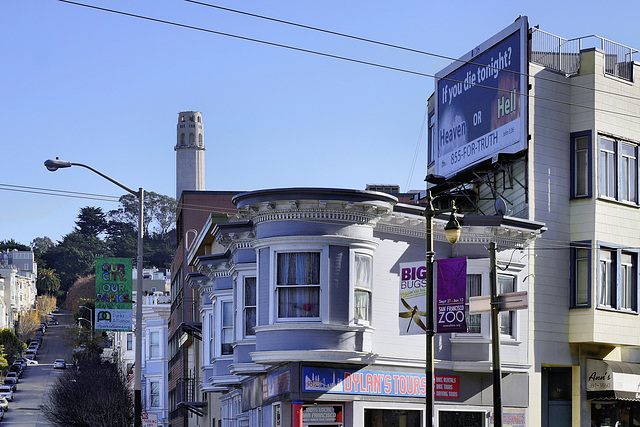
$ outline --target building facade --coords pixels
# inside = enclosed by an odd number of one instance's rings
[[[640,242],[635,223],[638,218],[638,156],[640,121],[640,87],[635,79],[639,70],[633,59],[636,50],[597,36],[568,40],[528,26],[527,17],[520,17],[515,23],[483,43],[437,74],[436,91],[430,101],[430,189],[457,201],[464,212],[489,212],[498,198],[504,201],[503,208],[513,216],[546,224],[547,232],[531,246],[535,256],[530,262],[528,324],[528,408],[525,426],[564,426],[637,425],[640,421],[640,341],[640,312],[638,308],[638,250]],[[503,352],[510,343],[502,339]]]
[[[202,370],[201,389],[206,396],[202,404],[203,425],[238,426],[334,426],[423,425],[425,398],[425,335],[402,314],[412,307],[400,305],[401,289],[424,288],[424,260],[426,225],[423,206],[400,204],[395,196],[373,191],[292,188],[255,191],[234,196],[238,214],[226,223],[207,222],[188,255],[188,262],[198,270],[189,275],[188,284],[200,295]],[[489,315],[477,314],[471,332],[438,334],[435,353],[437,365],[435,406],[444,426],[465,415],[485,421],[492,405],[486,389],[491,376]],[[445,243],[443,219],[436,219],[434,230],[437,258],[468,257],[468,267],[476,292],[488,293],[490,264],[486,244],[490,241],[500,241],[498,263],[503,269],[500,282],[526,290],[529,255],[525,248],[543,229],[541,224],[501,216],[487,218],[462,217],[463,235],[456,245]],[[505,407],[519,416],[527,409],[527,352],[528,314],[512,314],[503,327],[512,344],[502,353],[505,364]]]

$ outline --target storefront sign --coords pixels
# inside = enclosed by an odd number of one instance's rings
[[[609,398],[640,401],[640,364],[624,362],[620,362],[591,359],[587,359],[587,388],[588,398]]]
[[[132,331],[133,312],[132,307],[132,260],[128,258],[95,258],[95,289],[96,293],[94,329],[106,331]]]
[[[343,407],[340,405],[305,405],[303,408],[303,423],[329,423],[342,422],[342,415]]]
[[[526,423],[526,417],[524,412],[503,412],[503,420],[502,427],[525,427]],[[490,421],[490,425],[494,425],[494,415],[495,414],[491,413]]]
[[[303,392],[318,392],[338,394],[369,395],[414,397],[424,397],[426,392],[426,374],[421,374],[394,372],[385,372],[361,370],[351,370],[315,367],[303,367]],[[441,393],[436,393],[436,398],[459,398],[459,376],[435,376],[435,389]]]
[[[290,391],[290,369],[285,371],[270,375],[263,380],[263,399],[267,399]]]
[[[459,377],[455,376],[435,376],[435,398],[459,398]]]
[[[467,326],[465,316],[467,258],[452,258],[450,259],[441,259],[437,261],[437,316],[436,331],[439,333],[460,332],[467,333]]]

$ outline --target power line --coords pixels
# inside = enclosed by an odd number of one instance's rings
[[[312,50],[263,40],[209,29],[150,17],[86,4],[67,0],[56,0],[65,3],[85,7],[102,11],[170,25],[193,30],[224,36],[292,50],[346,61],[419,76],[432,78],[436,78],[436,75],[376,63]],[[588,110],[595,111],[637,119],[638,115],[605,109],[593,106],[588,106],[551,98],[542,97],[537,95],[531,95],[528,93],[515,93],[519,96],[525,96],[532,99],[541,100],[568,106],[580,107]],[[493,90],[506,93],[513,93],[506,89],[502,89],[483,85],[475,83],[470,83],[450,78],[444,77],[439,79],[456,83],[467,84],[471,86]],[[505,70],[500,70],[517,74],[526,75],[534,79],[538,78],[546,80],[562,85],[584,88],[585,89],[591,89],[587,87],[578,86],[567,83],[532,75]],[[439,57],[439,55],[423,52],[423,53]],[[611,92],[604,92],[613,95],[618,95],[617,93]],[[640,100],[640,98],[632,97],[633,100]],[[492,68],[486,65],[479,64],[485,67]],[[465,62],[469,64],[475,64],[471,62]]]
[[[474,65],[527,77],[555,83],[559,83],[557,80],[535,75],[536,76],[527,73],[501,69],[490,65],[477,63],[472,61],[466,61],[456,58],[444,55],[389,43],[353,35],[311,26],[252,13],[195,0],[184,0],[186,2],[252,17],[284,24],[337,36],[391,48],[448,60],[455,62],[462,63],[459,65]],[[579,88],[635,100],[640,100],[640,98],[624,93],[609,91],[589,86],[578,85],[573,83],[561,82],[573,88]]]

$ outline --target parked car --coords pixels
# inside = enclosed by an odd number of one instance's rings
[[[3,413],[4,412],[8,411],[9,407],[9,403],[7,399],[5,397],[1,396],[0,397],[0,409]],[[0,419],[2,419],[1,416]]]
[[[19,381],[19,376],[17,372],[8,372],[6,376],[6,378],[15,378],[17,384]]]
[[[56,359],[54,363],[54,369],[66,369],[66,364],[65,359]]]
[[[48,326],[57,325],[58,325],[58,321],[55,319],[51,319],[50,321],[49,319]]]
[[[30,365],[38,365],[38,361],[31,359],[25,359],[25,363],[26,361],[27,366]]]
[[[12,402],[13,400],[13,396],[14,396],[12,387],[7,385],[0,385],[0,396],[5,397],[8,401]]]
[[[18,364],[13,364],[13,365],[9,367],[8,371],[11,372],[15,372],[17,373],[19,377],[21,377],[24,371],[24,369],[22,365]]]
[[[16,378],[5,378],[3,382],[4,385],[7,386],[11,387],[11,388],[13,392],[17,391],[17,383],[18,379]]]
[[[25,352],[25,356],[26,358],[35,360],[36,358],[37,352],[34,350],[28,350]]]

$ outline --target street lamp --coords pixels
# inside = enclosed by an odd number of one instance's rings
[[[424,214],[426,221],[426,273],[427,277],[426,300],[426,319],[427,323],[426,336],[426,365],[425,369],[426,377],[426,386],[425,421],[427,426],[433,426],[434,416],[433,398],[434,378],[434,356],[433,352],[434,336],[433,308],[434,300],[434,285],[433,281],[434,265],[433,267],[435,253],[433,249],[433,218],[440,214],[447,213],[451,213],[450,219],[444,228],[446,238],[451,244],[455,244],[459,239],[461,231],[461,227],[457,220],[455,214],[456,212],[455,201],[449,209],[433,209],[433,198],[429,190],[427,197],[427,205]]]
[[[123,189],[129,193],[137,197],[139,202],[137,262],[136,308],[135,319],[136,324],[135,333],[136,344],[135,351],[134,394],[134,413],[135,427],[141,427],[142,423],[141,417],[142,413],[141,388],[142,345],[142,310],[143,276],[142,272],[143,260],[143,235],[144,205],[144,190],[141,186],[137,192],[101,172],[85,164],[60,160],[56,159],[49,159],[44,162],[45,167],[50,171],[56,171],[61,168],[68,168],[72,166],[80,166],[88,169]]]
[[[82,320],[87,321],[90,323],[91,337],[91,342],[93,342],[93,322],[90,320],[82,317],[78,317],[77,319],[78,321]]]
[[[93,310],[89,307],[82,305],[77,306],[80,308],[85,308],[83,309],[89,310],[90,315],[90,319],[89,319],[91,326],[91,340],[93,343],[93,330],[94,332],[93,323],[94,319]],[[78,320],[83,319],[83,320],[87,320],[80,317],[79,316]]]

